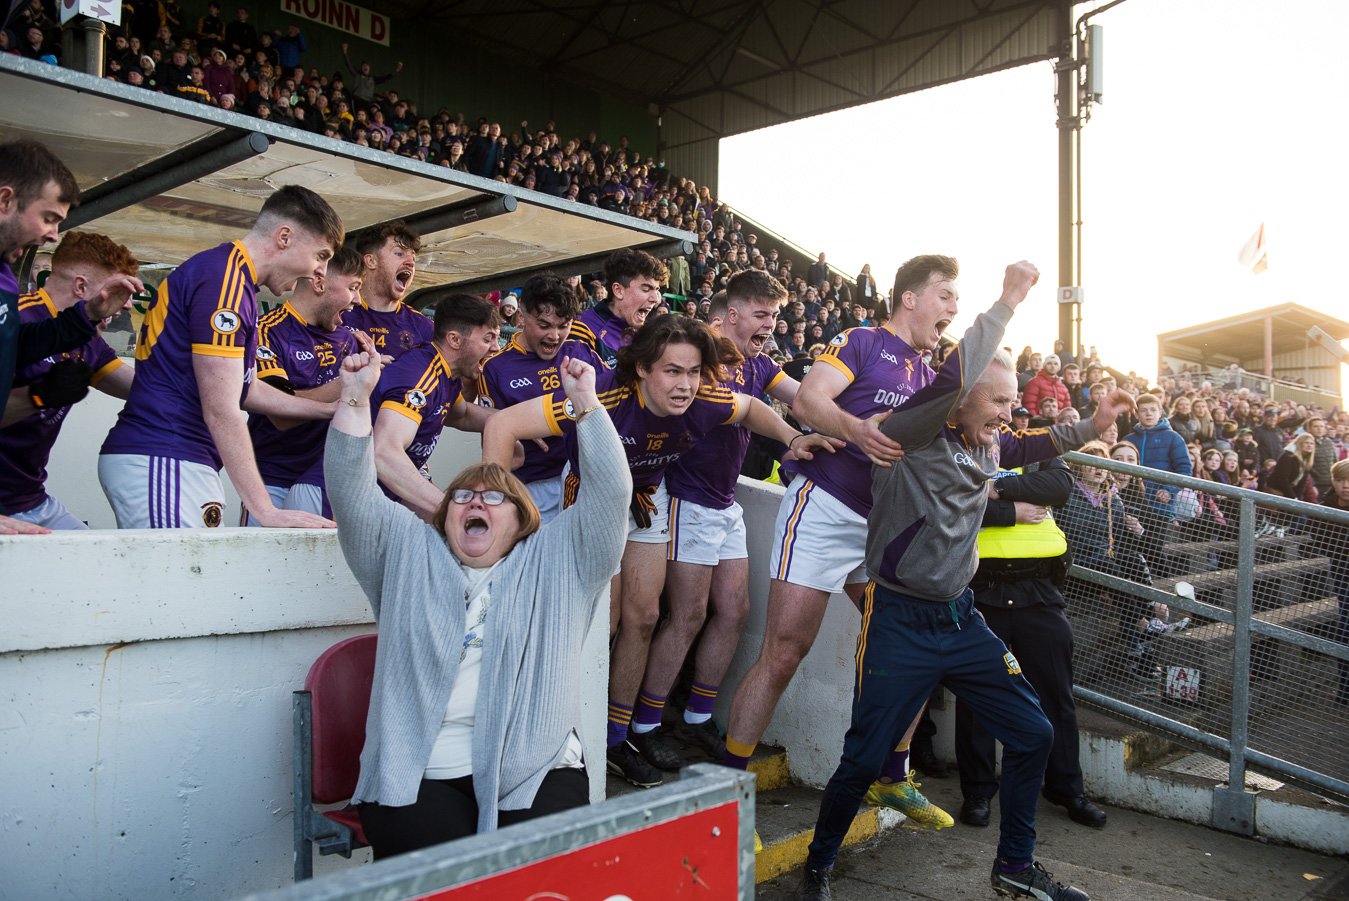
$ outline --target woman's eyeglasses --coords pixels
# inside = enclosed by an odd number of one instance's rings
[[[488,506],[499,506],[505,501],[507,496],[505,492],[494,489],[476,490],[465,488],[457,488],[451,494],[451,500],[456,504],[465,505],[471,502],[475,496],[480,497],[483,503]]]

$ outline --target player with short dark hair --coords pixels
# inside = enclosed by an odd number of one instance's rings
[[[325,403],[335,402],[339,397],[342,359],[360,349],[356,335],[343,324],[343,316],[357,304],[365,266],[360,256],[348,246],[339,247],[322,278],[300,279],[290,299],[260,318],[257,354],[257,378],[286,393]],[[323,481],[323,441],[327,426],[323,420],[297,420],[279,416],[249,415],[249,429],[260,474],[273,503],[280,509],[301,510],[324,516],[331,516]],[[258,525],[245,508],[245,525]]]
[[[11,392],[0,430],[0,508],[8,509],[12,517],[46,528],[80,530],[88,527],[58,500],[45,492],[47,461],[66,417],[92,386],[123,401],[128,395],[134,374],[103,339],[97,335],[78,348],[52,355],[20,369],[16,375],[17,387]],[[93,288],[115,274],[135,277],[139,264],[128,249],[103,235],[76,231],[67,234],[52,256],[52,267],[44,287],[19,299],[19,315],[22,322],[50,321],[65,309],[88,297]]]
[[[466,431],[481,432],[492,411],[463,399],[463,384],[475,382],[488,355],[497,349],[499,317],[493,304],[471,295],[455,294],[443,298],[436,304],[432,340],[407,351],[382,371],[371,412],[374,419],[374,451],[378,477],[387,495],[399,500],[429,521],[441,503],[444,492],[431,481],[426,467],[445,424]]]
[[[520,297],[520,328],[502,350],[487,360],[477,384],[478,403],[489,408],[502,409],[559,389],[558,367],[560,349],[579,310],[576,295],[564,280],[550,272],[529,278],[523,286]],[[544,438],[546,449],[533,442],[524,443],[525,461],[515,473],[527,487],[545,523],[549,521],[562,509],[562,471],[566,461],[566,452],[561,437]]]
[[[363,259],[366,269],[363,278],[360,304],[344,316],[344,324],[349,328],[362,331],[370,336],[381,353],[396,359],[411,348],[434,339],[431,319],[402,301],[416,275],[416,256],[422,246],[420,236],[400,220],[362,231],[353,236],[352,247]]]
[[[617,352],[629,342],[634,332],[646,322],[648,316],[662,302],[661,285],[669,276],[666,264],[644,251],[623,248],[610,256],[605,265],[604,280],[609,297],[580,314],[573,322],[564,354],[610,368],[617,366]]]
[[[331,521],[304,511],[278,509],[259,474],[247,426],[239,411],[299,419],[330,419],[335,405],[288,394],[255,378],[259,285],[280,296],[290,293],[300,278],[322,278],[341,241],[341,222],[325,201],[311,190],[294,185],[279,188],[264,204],[252,229],[244,236],[193,256],[165,279],[146,314],[136,344],[136,377],[128,400],[101,450],[98,475],[121,528],[214,528],[222,524],[225,498],[218,470],[223,466],[244,505],[261,525],[276,527],[332,527]]]

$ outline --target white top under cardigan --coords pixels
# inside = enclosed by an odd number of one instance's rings
[[[601,597],[624,549],[632,481],[618,435],[603,409],[588,414],[576,427],[583,489],[576,503],[515,547],[494,570],[494,626],[484,646],[473,744],[472,769],[479,809],[478,831],[496,829],[498,809],[528,809],[547,773],[563,760],[568,736],[580,723],[581,648]],[[344,557],[370,601],[378,625],[379,639],[360,775],[353,799],[403,807],[414,802],[455,679],[465,628],[465,606],[443,600],[464,595],[468,579],[440,533],[377,488],[371,437],[356,438],[330,428],[325,451],[325,477]]]

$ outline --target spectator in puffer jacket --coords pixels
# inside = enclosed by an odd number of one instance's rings
[[[1033,411],[1040,411],[1041,401],[1047,397],[1057,398],[1059,411],[1073,405],[1068,388],[1060,377],[1060,360],[1055,354],[1049,354],[1043,358],[1041,369],[1023,388],[1022,404]]]
[[[1137,446],[1140,466],[1188,476],[1193,474],[1193,468],[1185,441],[1169,424],[1163,413],[1161,400],[1153,394],[1144,394],[1137,398],[1138,425],[1123,439]],[[1175,489],[1160,483],[1145,481],[1145,489],[1156,515],[1168,521],[1174,520],[1174,503]]]

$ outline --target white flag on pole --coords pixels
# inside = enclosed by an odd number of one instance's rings
[[[1268,267],[1267,250],[1265,240],[1265,227],[1262,222],[1259,227],[1242,248],[1238,257],[1240,263],[1254,274],[1258,274],[1265,271]]]

